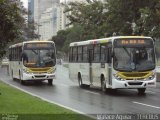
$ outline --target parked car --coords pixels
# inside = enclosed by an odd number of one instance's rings
[[[4,67],[9,65],[9,60],[7,58],[3,58],[5,59],[2,59],[1,67]]]

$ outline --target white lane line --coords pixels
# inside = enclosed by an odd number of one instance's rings
[[[56,84],[64,87],[70,87],[68,85],[64,84]]]
[[[146,91],[147,93],[151,93],[155,94],[157,92],[150,91]]]
[[[95,92],[89,91],[88,90],[86,91],[85,92],[93,94],[100,95],[100,94]]]
[[[11,86],[24,92],[31,95],[39,98],[44,101],[54,104],[59,106],[70,110],[78,113],[91,118],[95,119],[96,118],[90,115],[87,115],[87,114],[78,110],[72,108],[58,103],[44,98],[35,94],[34,94],[23,89],[9,83],[5,82],[6,83]]]
[[[160,107],[151,105],[138,102],[132,101],[133,103],[142,105],[154,108],[160,109]]]

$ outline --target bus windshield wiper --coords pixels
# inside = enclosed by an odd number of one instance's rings
[[[38,55],[38,51],[37,53],[36,51],[32,49],[32,52],[36,54],[37,55]]]

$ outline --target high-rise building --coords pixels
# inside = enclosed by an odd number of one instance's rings
[[[53,17],[54,17],[52,12],[53,12],[52,6],[53,7],[61,1],[57,0],[30,0],[28,1],[28,5],[29,17],[28,15],[29,21],[34,21],[36,27],[36,31],[35,32],[41,36],[41,39],[49,39],[49,38],[52,32],[54,34],[56,30],[55,30],[51,28],[56,28],[55,24],[51,22],[55,22],[53,21]],[[42,32],[42,28],[46,28],[47,25],[48,27],[49,28],[45,30],[50,30],[52,31],[48,31],[51,33],[47,33],[43,30]]]
[[[28,3],[28,9],[31,14],[29,14],[30,21],[32,18],[37,24],[39,21],[39,19],[42,13],[47,9],[51,7],[56,3],[59,3],[61,1],[57,0],[29,0]]]
[[[41,16],[39,22],[40,26],[39,27],[39,34],[41,35],[40,39],[43,40],[47,40],[51,39],[52,36],[56,35],[57,29],[57,14],[58,4],[55,4],[53,7],[49,8],[41,14]]]
[[[29,12],[31,13],[28,18],[31,22],[33,19],[36,24],[36,29],[37,27],[36,33],[40,35],[41,37],[39,38],[44,40],[51,39],[52,35],[56,35],[57,31],[65,29],[72,26],[68,26],[66,25],[70,22],[69,19],[67,19],[66,15],[71,13],[64,13],[65,9],[65,4],[68,4],[70,2],[88,2],[85,0],[29,0],[28,5]]]

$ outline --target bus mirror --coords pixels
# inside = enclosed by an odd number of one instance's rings
[[[29,62],[28,61],[28,57],[26,53],[22,52],[21,59],[21,60]]]
[[[24,56],[24,53],[22,52],[20,60],[22,61]]]

